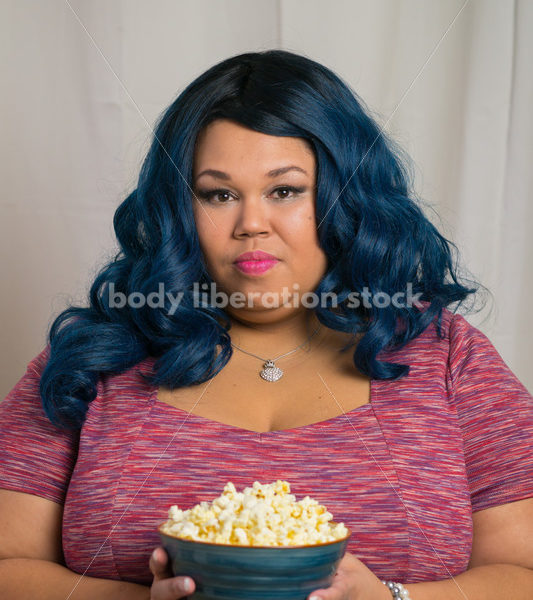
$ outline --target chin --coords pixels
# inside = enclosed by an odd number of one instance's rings
[[[231,308],[226,308],[225,311],[231,316],[237,319],[237,320],[249,323],[264,324],[279,322],[292,317],[297,314],[306,310],[308,310],[302,307],[295,308],[291,307],[284,307],[268,308],[261,306],[256,307],[252,306],[241,309]]]

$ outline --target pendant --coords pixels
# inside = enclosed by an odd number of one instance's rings
[[[260,375],[263,379],[270,382],[274,382],[279,380],[283,375],[283,371],[275,365],[275,364],[272,360],[268,360],[264,365],[263,369],[261,370]]]

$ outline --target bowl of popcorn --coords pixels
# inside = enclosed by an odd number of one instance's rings
[[[347,545],[351,532],[343,523],[334,523],[332,514],[316,500],[306,496],[298,501],[290,491],[290,483],[279,480],[267,485],[257,481],[239,493],[231,481],[226,484],[222,494],[211,502],[201,502],[188,510],[181,510],[176,504],[170,507],[167,520],[158,529],[162,544],[169,556],[174,574],[192,576],[196,585],[195,592],[189,597],[198,600],[299,600],[305,600],[310,592],[330,585]]]

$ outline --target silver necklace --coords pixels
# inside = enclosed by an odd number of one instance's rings
[[[263,368],[259,374],[264,380],[271,382],[278,381],[283,375],[283,370],[276,366],[275,361],[276,361],[295,352],[307,343],[314,337],[321,327],[320,323],[315,331],[301,344],[292,350],[274,358],[270,359],[266,359],[245,350],[239,347],[232,342],[231,345],[238,350],[244,353],[259,359],[264,362]]]

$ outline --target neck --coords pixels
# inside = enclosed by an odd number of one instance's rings
[[[255,323],[243,321],[232,315],[232,325],[230,332],[232,342],[244,350],[265,358],[271,358],[292,350],[305,343],[316,330],[320,323],[312,311],[306,310],[294,314],[284,319],[268,323]],[[312,337],[314,341],[319,336],[320,331]]]

